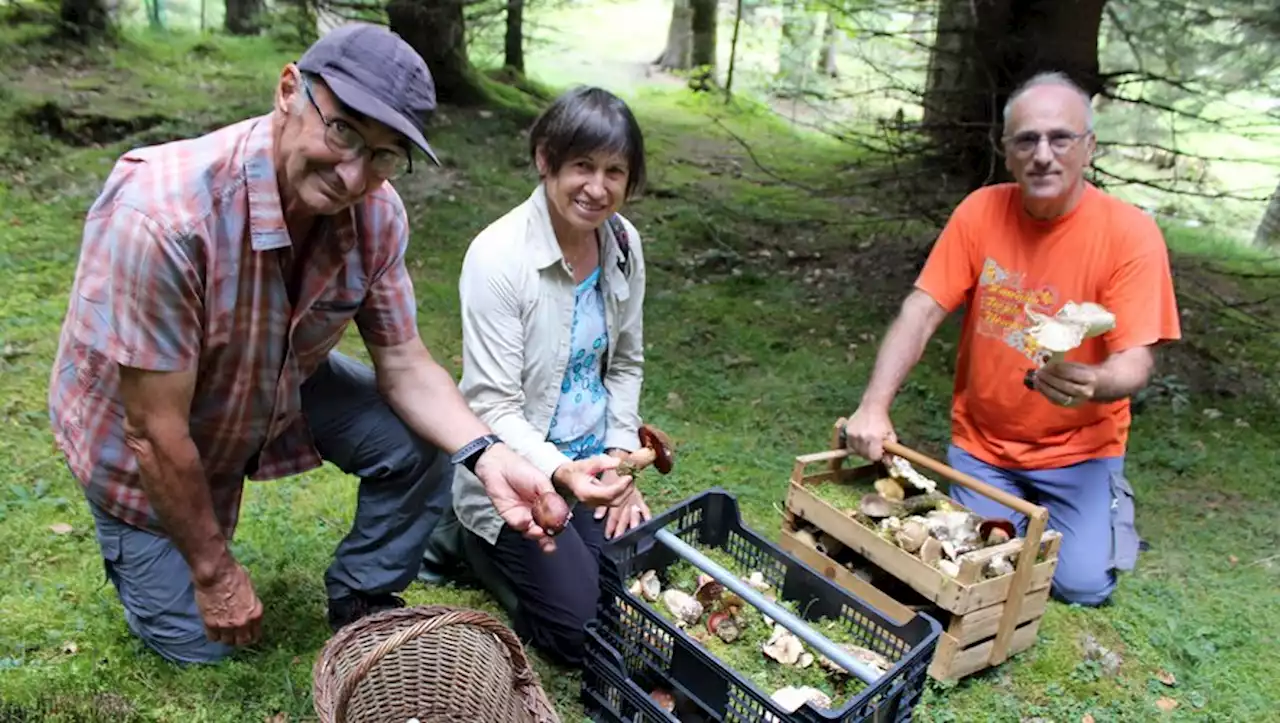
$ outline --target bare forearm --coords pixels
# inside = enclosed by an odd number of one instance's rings
[[[945,311],[921,292],[916,292],[904,303],[902,311],[890,327],[878,352],[872,375],[861,401],[862,406],[872,407],[887,412],[899,388],[911,370],[920,359],[929,339],[945,315]]]
[[[213,509],[212,500],[206,476],[195,445],[188,435],[150,434],[143,433],[130,436],[130,444],[138,458],[141,481],[148,500],[171,539],[190,567],[195,581],[202,584],[212,580],[227,551],[227,543]]]
[[[1093,396],[1095,402],[1110,402],[1130,396],[1144,387],[1148,382],[1153,365],[1153,356],[1148,348],[1136,348],[1113,355],[1105,362],[1098,367],[1097,380]]]
[[[472,440],[491,431],[472,411],[459,391],[454,380],[443,367],[428,359],[387,374],[383,386],[383,394],[395,412],[418,436],[451,454]]]

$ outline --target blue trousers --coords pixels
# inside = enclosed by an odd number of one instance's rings
[[[355,591],[371,594],[394,593],[404,590],[417,577],[430,534],[450,502],[452,467],[447,456],[412,433],[377,392],[373,370],[337,351],[302,385],[303,412],[322,457],[344,471],[360,478],[355,515],[349,532],[339,544],[324,577],[329,598],[341,597]],[[160,656],[177,663],[211,663],[233,652],[230,646],[208,640],[195,599],[189,565],[169,539],[122,523],[90,503],[107,574],[118,592],[129,629]]]
[[[1107,601],[1117,585],[1117,570],[1129,571],[1135,567],[1140,542],[1134,525],[1134,494],[1123,473],[1124,457],[1100,458],[1057,469],[1037,470],[1004,469],[983,462],[953,444],[948,451],[948,463],[953,468],[1014,495],[1045,507],[1049,514],[1048,527],[1062,534],[1058,561],[1050,593],[1061,601],[1094,607]],[[1006,518],[1013,522],[1021,535],[1026,533],[1027,518],[1000,504],[958,485],[952,485],[951,497],[981,516]]]

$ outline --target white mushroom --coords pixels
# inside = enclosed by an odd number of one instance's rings
[[[662,593],[663,602],[681,627],[694,624],[700,619],[703,611],[702,606],[696,599],[684,592],[676,589],[669,589]]]
[[[778,690],[771,695],[771,700],[788,713],[793,713],[806,703],[811,703],[820,708],[831,708],[832,700],[825,694],[818,690],[807,686],[802,687],[788,686]]]
[[[781,625],[775,625],[772,635],[761,648],[765,655],[784,665],[795,665],[804,651],[801,640]]]
[[[650,602],[654,602],[658,600],[661,590],[660,582],[655,570],[648,570],[639,578],[640,589],[640,593],[644,599]]]
[[[1025,334],[1047,353],[1045,363],[1059,360],[1068,352],[1078,347],[1084,340],[1107,332],[1115,327],[1115,317],[1102,306],[1092,302],[1077,303],[1069,301],[1052,317],[1036,311],[1028,304],[1023,308],[1031,324]]]
[[[907,460],[897,456],[885,454],[888,464],[888,469],[891,476],[897,479],[904,480],[920,491],[927,492],[935,492],[937,483],[917,472]]]

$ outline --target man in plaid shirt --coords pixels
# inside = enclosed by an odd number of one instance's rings
[[[448,372],[435,362],[417,334],[415,297],[405,263],[409,229],[405,208],[389,181],[410,165],[411,144],[439,163],[423,135],[424,119],[435,107],[434,84],[425,62],[397,36],[375,25],[349,24],[331,32],[280,73],[272,111],[196,138],[132,151],[118,161],[87,217],[81,254],[52,376],[49,400],[54,435],[90,504],[108,577],[117,589],[129,628],[162,656],[177,662],[211,662],[259,638],[262,607],[246,571],[230,553],[245,477],[266,481],[314,469],[326,460],[361,480],[354,520],[325,575],[330,625],[334,630],[368,613],[405,604],[397,595],[417,574],[431,530],[448,504],[452,464],[465,464],[477,473],[505,522],[552,550],[554,542],[532,521],[531,505],[552,483],[506,446],[469,410]],[[589,505],[607,505],[627,492],[628,476],[609,488],[594,477],[617,461],[603,456],[577,465],[569,490]],[[352,319],[369,351],[372,369],[333,350]]]

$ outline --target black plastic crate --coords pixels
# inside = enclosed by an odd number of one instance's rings
[[[924,613],[901,625],[807,565],[794,558],[743,524],[735,497],[717,488],[695,495],[603,547],[598,629],[622,658],[622,674],[628,678],[659,676],[667,687],[687,693],[701,710],[709,711],[717,723],[818,722],[908,721],[922,691],[942,626]],[[654,536],[662,528],[698,550],[717,549],[736,561],[728,571],[742,577],[757,570],[778,593],[779,601],[795,601],[798,617],[808,621],[837,619],[859,644],[895,661],[888,673],[834,710],[820,709],[807,704],[790,714],[770,700],[770,695],[732,669],[642,599],[627,592],[627,579],[653,568],[666,585],[666,569],[683,559]]]
[[[617,641],[605,641],[606,633],[600,629],[598,621],[587,622],[582,678],[581,701],[588,716],[597,723],[690,723],[714,720],[708,711],[698,709],[699,704],[683,691],[674,689],[677,717],[663,710],[650,696],[648,691],[656,687],[669,688],[670,682],[654,670],[641,670],[631,677],[624,673],[623,660],[614,645]]]

